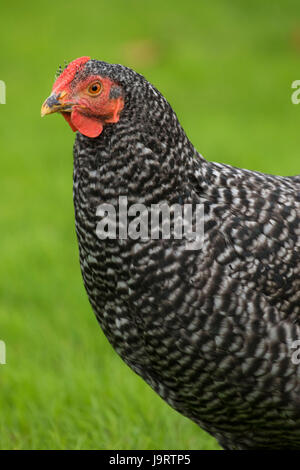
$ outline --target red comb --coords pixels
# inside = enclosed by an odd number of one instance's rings
[[[59,88],[61,89],[62,88],[73,80],[76,74],[90,59],[90,57],[85,56],[76,59],[70,63],[54,83],[52,91],[53,91]]]

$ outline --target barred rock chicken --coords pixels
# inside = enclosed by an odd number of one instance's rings
[[[42,115],[60,112],[76,134],[74,150],[74,196],[75,216],[82,274],[91,305],[108,340],[124,361],[152,387],[167,403],[215,437],[224,449],[300,449],[300,365],[295,342],[300,338],[300,178],[274,176],[207,161],[198,153],[187,137],[169,103],[145,78],[127,67],[82,57],[70,63],[55,81],[51,95],[43,104]],[[165,201],[169,204],[202,204],[204,208],[204,238],[200,249],[186,250],[186,240],[171,238],[134,239],[123,237],[100,239],[96,229],[99,219],[96,208],[105,203],[117,207],[119,196],[126,196],[130,205],[137,203],[149,206]]]

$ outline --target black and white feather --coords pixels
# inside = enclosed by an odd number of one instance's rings
[[[74,149],[74,206],[82,274],[91,305],[106,336],[119,355],[138,374],[171,406],[213,435],[225,449],[275,448],[300,449],[300,365],[292,360],[293,342],[300,339],[300,177],[278,177],[206,161],[191,144],[166,99],[141,76],[126,67],[90,60],[84,68],[84,73],[107,75],[124,89],[125,105],[118,123],[106,125],[99,138],[89,138],[77,133]],[[96,209],[103,202],[117,205],[119,196],[127,196],[128,204],[143,203],[148,206],[158,202],[203,204],[205,217],[204,244],[200,250],[190,251],[185,249],[186,240],[134,240],[130,239],[100,240],[96,233],[97,222]]]

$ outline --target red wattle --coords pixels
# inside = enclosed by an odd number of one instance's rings
[[[74,128],[82,134],[88,137],[94,138],[100,135],[103,129],[103,124],[98,120],[94,118],[88,117],[81,113],[76,109],[74,109],[71,114],[71,123],[69,123],[74,130]]]

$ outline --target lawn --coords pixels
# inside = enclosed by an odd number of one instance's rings
[[[295,1],[224,1],[204,2],[171,0],[94,2],[25,2],[17,1],[1,3],[1,25],[0,80],[5,81],[7,89],[6,104],[0,104],[0,223],[1,262],[0,267],[0,339],[6,342],[7,364],[0,366],[0,449],[219,449],[217,442],[194,424],[171,409],[121,361],[111,348],[97,324],[85,293],[79,267],[72,200],[72,148],[74,135],[61,117],[40,118],[40,105],[49,94],[58,65],[84,55],[130,66],[146,76],[170,101],[189,137],[200,152],[208,159],[266,172],[287,175],[300,173],[300,107],[291,103],[291,83],[300,77],[300,4]]]

